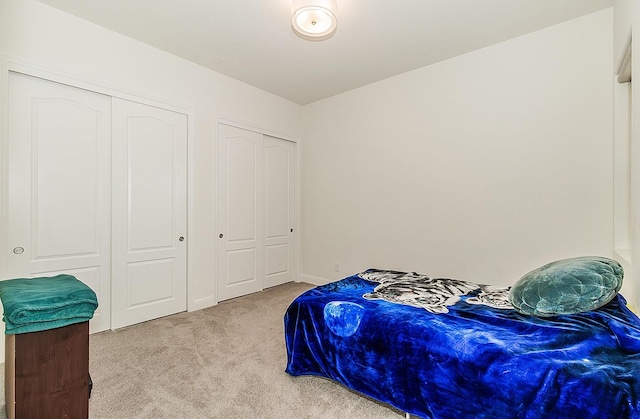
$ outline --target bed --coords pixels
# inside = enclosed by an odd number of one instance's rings
[[[586,310],[574,301],[570,304],[576,313],[524,313],[521,306],[516,307],[513,292],[519,284],[502,288],[412,273],[371,269],[329,284],[311,289],[294,300],[285,313],[284,322],[287,361],[286,372],[294,376],[315,375],[331,379],[349,388],[415,416],[426,418],[451,418],[462,417],[485,418],[640,418],[640,320],[627,308],[625,299],[617,293],[623,280],[620,268],[618,283],[607,285],[609,295],[602,296],[595,306]],[[548,296],[547,288],[535,290],[536,298],[544,299]],[[580,283],[577,293],[594,292]],[[569,299],[564,288],[561,294],[562,305]]]

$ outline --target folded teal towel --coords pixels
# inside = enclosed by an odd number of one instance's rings
[[[97,297],[93,290],[71,275],[62,274],[52,277],[22,278],[0,281],[0,297],[4,308],[5,334],[19,334],[47,330],[87,321],[91,319],[98,305]]]

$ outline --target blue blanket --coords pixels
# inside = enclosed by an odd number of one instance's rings
[[[466,301],[478,298],[473,292],[462,296],[439,312],[371,297],[379,284],[354,276],[313,289],[299,296],[289,307],[284,318],[288,361],[286,371],[293,375],[315,375],[330,378],[350,388],[414,415],[426,418],[616,418],[640,418],[640,320],[626,308],[624,297],[619,295],[601,309],[578,314],[544,318],[526,316],[508,308],[498,308]]]
[[[91,319],[98,305],[97,299],[93,290],[73,276],[64,274],[51,277],[29,278],[22,278],[0,281],[0,298],[4,307],[5,334],[16,334],[41,331],[87,321]]]

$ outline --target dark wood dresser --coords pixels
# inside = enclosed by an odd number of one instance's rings
[[[89,322],[85,322],[43,331],[5,336],[5,400],[8,419],[56,419],[60,418],[81,419],[88,419],[89,389]]]

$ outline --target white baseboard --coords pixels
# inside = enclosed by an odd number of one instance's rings
[[[334,281],[327,279],[304,274],[302,275],[301,276],[301,282],[303,282],[318,286],[327,284]]]

